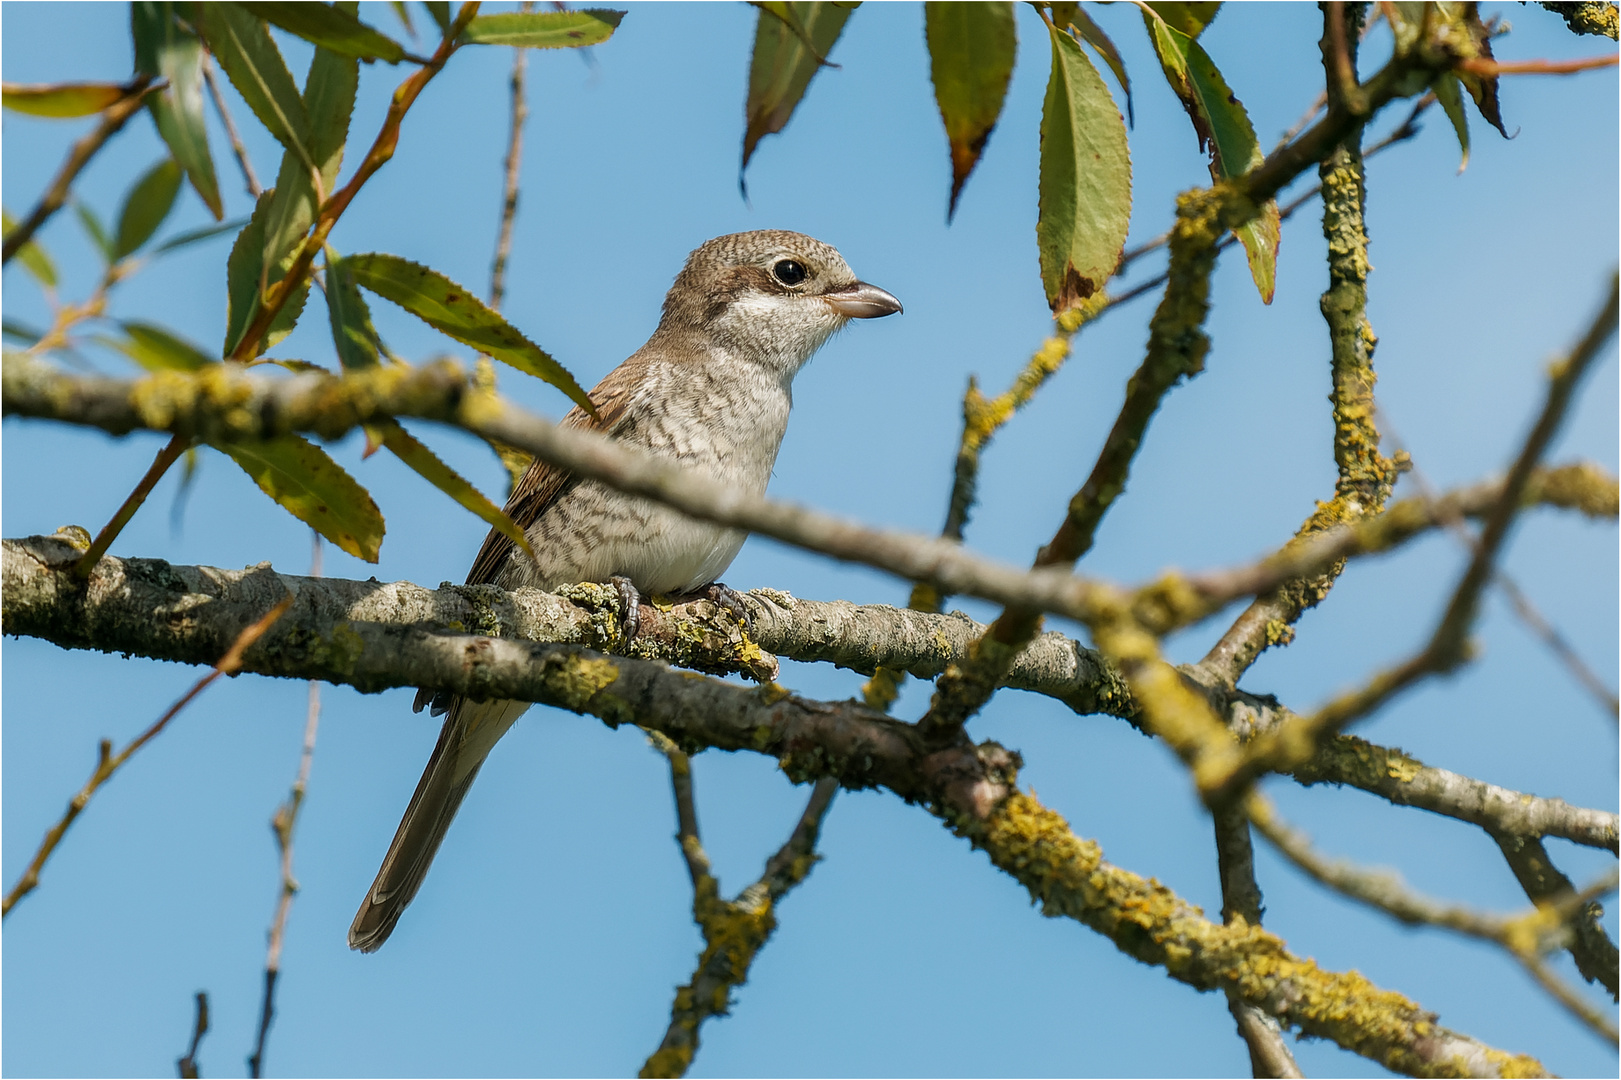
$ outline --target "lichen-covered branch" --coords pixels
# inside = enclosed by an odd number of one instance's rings
[[[1377,341],[1366,314],[1368,261],[1365,219],[1365,177],[1359,127],[1319,165],[1323,205],[1323,231],[1328,243],[1329,284],[1319,304],[1329,328],[1332,387],[1330,398],[1335,422],[1333,447],[1338,476],[1333,499],[1319,505],[1298,532],[1297,539],[1380,513],[1398,475],[1399,463],[1381,455],[1379,433],[1375,424],[1373,352]],[[1312,577],[1295,579],[1254,601],[1200,663],[1232,687],[1267,647],[1287,643],[1293,638],[1293,625],[1306,610],[1322,601],[1344,566],[1338,561]],[[1354,62],[1354,37],[1349,49]]]
[[[817,781],[806,807],[788,840],[767,862],[762,876],[730,901],[722,899],[699,835],[689,756],[660,732],[650,732],[651,743],[669,758],[678,817],[678,840],[694,886],[693,913],[706,942],[691,980],[676,991],[669,1025],[659,1048],[648,1058],[638,1075],[645,1077],[677,1077],[685,1075],[698,1049],[700,1027],[706,1019],[727,1014],[732,990],[745,982],[754,959],[776,928],[775,903],[805,879],[819,857],[814,852],[821,824],[839,785],[828,778]]]
[[[1601,36],[1616,40],[1618,36],[1618,11],[1615,5],[1604,0],[1581,0],[1581,2],[1541,2],[1540,6],[1561,16],[1570,30],[1575,34]]]
[[[370,645],[392,651],[381,666],[328,664],[316,676],[374,691],[393,686],[432,686],[437,657],[447,652],[454,658],[479,635],[612,649],[622,640],[615,591],[585,584],[550,594],[528,589],[510,593],[487,586],[449,586],[433,591],[410,584],[280,575],[265,565],[235,571],[108,556],[86,586],[75,584],[68,571],[80,551],[65,535],[3,541],[4,631],[47,639],[65,647],[121,652],[188,663],[209,663],[238,631],[291,592],[297,600],[282,629],[302,642],[331,641],[338,660]],[[775,659],[759,649],[807,662],[831,662],[866,674],[884,665],[928,679],[962,654],[985,627],[959,613],[931,615],[883,606],[796,599],[773,589],[744,594],[754,614],[751,648],[737,632],[737,622],[702,599],[669,608],[643,605],[639,632],[628,653],[719,674],[742,670],[765,682],[775,676]],[[1470,779],[1353,737],[1333,739],[1292,775],[1301,783],[1346,783],[1401,805],[1420,807],[1509,835],[1555,836],[1616,851],[1618,817]],[[1139,709],[1120,674],[1093,651],[1055,632],[1032,641],[1010,670],[1007,685],[1057,698],[1079,713],[1101,712],[1135,721]],[[1227,728],[1246,740],[1291,720],[1294,714],[1270,700],[1235,691],[1224,699]],[[251,656],[251,671],[300,678],[300,670],[276,655]]]
[[[1427,676],[1453,670],[1468,658],[1468,640],[1482,593],[1536,471],[1536,465],[1562,423],[1580,380],[1614,333],[1621,302],[1621,281],[1613,277],[1605,304],[1569,354],[1553,366],[1544,405],[1502,485],[1501,492],[1486,514],[1475,552],[1426,646],[1407,660],[1376,675],[1361,687],[1335,698],[1309,717],[1285,725],[1256,739],[1242,761],[1222,775],[1214,769],[1201,781],[1201,790],[1216,803],[1231,797],[1263,771],[1288,771],[1311,758],[1320,742],[1378,708],[1392,697]]]
[[[1600,983],[1618,1001],[1618,952],[1601,923],[1603,910],[1596,899],[1580,905],[1571,918],[1572,940],[1566,944],[1579,971],[1587,981]],[[1532,836],[1514,836],[1493,832],[1493,839],[1497,842],[1517,880],[1532,902],[1542,903],[1573,894],[1576,887],[1553,864],[1540,840]]]

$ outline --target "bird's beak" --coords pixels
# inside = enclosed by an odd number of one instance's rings
[[[822,297],[836,313],[849,318],[876,318],[903,312],[903,307],[900,301],[884,289],[858,280],[854,284],[826,294]]]

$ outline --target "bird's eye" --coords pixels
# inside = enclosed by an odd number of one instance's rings
[[[788,258],[776,263],[772,269],[773,274],[780,283],[786,286],[795,286],[803,282],[807,276],[806,268],[799,262]]]

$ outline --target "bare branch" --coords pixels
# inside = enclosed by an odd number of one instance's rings
[[[1572,935],[1567,947],[1583,977],[1590,982],[1598,981],[1618,1001],[1618,952],[1601,923],[1603,908],[1595,900],[1582,903],[1571,919]],[[1539,838],[1492,833],[1511,869],[1528,897],[1537,904],[1570,896],[1575,890],[1570,880],[1553,865]]]
[[[177,1061],[177,1069],[179,1076],[184,1079],[197,1080],[201,1075],[197,1055],[200,1043],[210,1027],[208,998],[206,992],[199,991],[195,996],[196,1008],[194,1027],[188,1052]]]
[[[240,631],[210,672],[201,678],[152,725],[114,756],[111,752],[111,740],[101,739],[96,769],[83,788],[74,796],[61,820],[49,830],[22,876],[0,903],[0,918],[10,913],[17,901],[37,887],[40,871],[67,831],[95,794],[134,753],[159,734],[177,714],[216,679],[241,669],[245,652],[292,606],[293,597],[289,595],[259,619]]]

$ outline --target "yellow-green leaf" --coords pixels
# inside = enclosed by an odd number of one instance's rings
[[[325,3],[303,2],[253,2],[240,5],[256,16],[307,41],[343,55],[364,60],[383,60],[392,64],[404,59],[404,49],[395,41],[349,14]]]
[[[342,260],[355,282],[400,306],[447,335],[537,377],[558,388],[593,416],[597,413],[588,396],[566,369],[478,299],[471,291],[425,266],[386,253],[353,255]]]
[[[368,562],[376,562],[385,530],[384,519],[368,492],[322,450],[301,437],[289,434],[265,441],[211,444],[235,461],[267,495],[341,549]]]
[[[1452,73],[1444,73],[1437,77],[1431,87],[1451,124],[1460,145],[1461,155],[1459,174],[1466,169],[1470,155],[1470,139],[1466,114],[1462,102],[1462,92],[1458,79]]]
[[[569,48],[595,45],[611,37],[626,12],[607,9],[583,9],[579,10],[542,12],[515,12],[475,16],[462,32],[462,41],[471,44],[486,44],[538,48]]]
[[[1077,42],[1066,32],[1051,26],[1052,68],[1042,115],[1039,191],[1038,245],[1043,282],[1048,300],[1055,313],[1077,306],[1103,288],[1118,264],[1129,226],[1131,203],[1131,167],[1124,121],[1104,82]]]
[[[380,361],[381,349],[377,333],[372,323],[369,308],[358,288],[345,259],[336,258],[330,246],[327,250],[327,261],[325,297],[329,313],[329,320],[339,361],[344,370],[359,370],[377,365]]]
[[[745,111],[746,122],[740,178],[762,137],[782,130],[841,33],[850,13],[848,8],[829,2],[795,2],[785,5],[799,23],[799,33],[780,16],[764,9],[758,15]]]
[[[103,339],[109,344],[118,349],[149,371],[177,370],[192,371],[220,362],[218,357],[209,356],[202,348],[160,326],[144,322],[128,321],[119,324],[127,336],[123,339]]]
[[[948,222],[954,214],[963,185],[975,167],[1000,116],[1016,58],[1017,41],[1012,2],[930,2],[925,4],[925,28],[935,95],[948,138],[953,178],[948,206]]]
[[[31,276],[45,289],[55,289],[58,280],[54,264],[45,251],[36,240],[31,239],[18,250],[17,257]],[[0,211],[0,229],[7,237],[17,225],[8,212]]]
[[[6,109],[37,116],[55,118],[73,118],[97,113],[120,100],[125,95],[125,88],[119,84],[94,82],[41,85],[5,83],[0,88],[0,99]]]
[[[379,442],[393,453],[405,464],[454,500],[513,541],[532,559],[536,556],[525,534],[500,507],[494,504],[473,485],[448,466],[427,447],[412,436],[395,420],[387,419],[367,426],[368,440]]]
[[[115,247],[104,225],[91,207],[76,198],[73,203],[75,214],[87,236],[107,263],[112,263],[115,259]]]
[[[137,72],[167,79],[167,85],[146,99],[161,137],[216,220],[223,220],[223,208],[207,138],[203,107],[202,45],[196,34],[180,24],[175,3],[136,0],[131,6],[131,22]]]
[[[1166,78],[1192,120],[1201,149],[1210,150],[1210,171],[1214,180],[1239,176],[1261,163],[1264,158],[1246,111],[1200,43],[1147,10],[1143,17]],[[1275,290],[1276,259],[1280,238],[1280,219],[1275,200],[1263,205],[1260,216],[1234,231],[1244,245],[1251,273],[1263,302],[1271,304]]]
[[[1126,97],[1126,113],[1129,126],[1134,126],[1134,109],[1130,79],[1119,51],[1110,38],[1078,4],[1073,4],[1074,10],[1068,20],[1070,28],[1097,51],[1114,74]]]
[[[118,261],[135,252],[150,239],[168,215],[176,199],[182,178],[182,170],[172,158],[166,158],[146,173],[131,190],[121,210],[111,261]]]
[[[448,33],[453,22],[449,3],[444,0],[425,0],[423,5],[443,33]]]
[[[1162,2],[1158,0],[1152,0],[1147,5],[1166,23],[1191,38],[1198,38],[1214,18],[1222,4],[1218,2]]]

